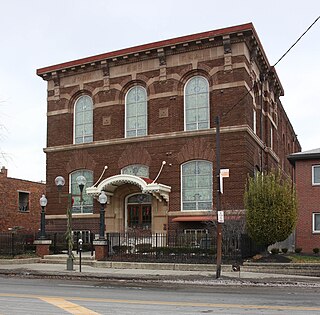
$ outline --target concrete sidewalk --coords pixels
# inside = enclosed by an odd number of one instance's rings
[[[216,274],[214,265],[196,265],[169,264],[133,263],[113,263],[113,268],[111,262],[98,262],[89,257],[83,257],[80,273],[79,258],[76,257],[73,271],[66,270],[66,255],[54,256],[52,254],[51,259],[56,263],[51,263],[49,259],[32,258],[30,259],[18,259],[0,260],[0,274],[5,275],[12,275],[28,277],[75,278],[89,279],[103,281],[119,281],[119,280],[138,283],[141,282],[163,282],[180,283],[196,285],[215,285],[220,284],[229,285],[244,284],[285,285],[302,283],[320,287],[320,278],[316,277],[282,274],[240,271],[241,272],[233,272],[231,266],[223,265],[220,279],[216,279]],[[197,270],[181,270],[182,265],[184,269],[199,269]],[[161,265],[161,269],[156,267]]]

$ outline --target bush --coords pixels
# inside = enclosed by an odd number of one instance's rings
[[[279,253],[279,249],[277,248],[272,248],[271,251],[272,254],[274,255]]]
[[[113,250],[116,254],[123,253],[131,252],[132,248],[131,246],[121,245],[116,245],[112,247]]]
[[[313,248],[313,252],[314,254],[318,254],[320,250],[319,248]]]
[[[301,253],[302,252],[302,248],[295,248],[295,253]]]
[[[282,253],[286,254],[288,252],[288,248],[283,248],[281,249]]]

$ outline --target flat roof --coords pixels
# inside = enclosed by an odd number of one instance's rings
[[[293,164],[298,160],[307,160],[316,159],[320,159],[320,148],[318,148],[316,149],[309,150],[307,151],[299,152],[291,154],[288,156],[288,160]]]
[[[256,32],[252,23],[247,23],[240,25],[234,26],[203,32],[174,38],[150,43],[127,48],[105,53],[79,59],[58,64],[37,69],[37,75],[41,76],[42,75],[49,72],[52,72],[71,67],[73,67],[88,63],[96,62],[101,60],[113,58],[124,55],[137,53],[143,51],[176,45],[182,43],[195,40],[199,40],[216,36],[222,36],[227,34],[241,32],[250,30],[254,33],[255,37],[259,44],[265,59],[268,64],[267,59],[260,42]]]

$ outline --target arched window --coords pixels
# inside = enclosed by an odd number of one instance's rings
[[[125,174],[134,175],[136,176],[148,178],[149,176],[149,167],[144,165],[136,164],[131,165],[127,166],[123,168],[122,167],[121,174]]]
[[[203,77],[199,76],[195,76],[187,82],[185,86],[184,97],[184,104],[185,130],[195,130],[206,129],[210,128],[209,111],[209,85],[207,80]]]
[[[182,190],[181,194],[182,206],[182,210],[212,210],[212,163],[208,161],[200,160],[195,160],[183,164],[181,168],[181,184]]]
[[[125,104],[125,137],[134,137],[147,135],[147,95],[146,91],[143,87],[139,86],[134,86],[136,87],[131,88],[126,95]]]
[[[92,98],[86,95],[83,95],[76,100],[74,111],[74,144],[93,142],[93,103]]]
[[[69,180],[70,186],[70,193],[73,195],[78,195],[80,194],[80,190],[76,180],[78,176],[83,176],[85,177],[87,182],[86,183],[85,187],[83,189],[83,203],[81,206],[80,201],[80,196],[76,196],[72,198],[74,199],[72,210],[73,213],[93,213],[93,199],[92,197],[87,195],[86,193],[86,189],[87,187],[91,187],[93,184],[93,173],[92,171],[83,169],[84,170],[78,170],[71,173],[70,176]]]

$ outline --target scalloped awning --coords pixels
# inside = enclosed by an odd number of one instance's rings
[[[102,192],[100,191],[105,191],[109,195],[113,195],[115,190],[120,186],[126,184],[130,184],[138,186],[141,190],[142,193],[149,193],[159,200],[164,200],[168,202],[169,200],[169,194],[171,191],[171,187],[163,184],[155,183],[150,179],[146,178],[142,178],[137,176],[124,174],[120,174],[118,175],[112,176],[103,180],[98,186],[93,186],[86,188],[86,194],[96,197]]]

